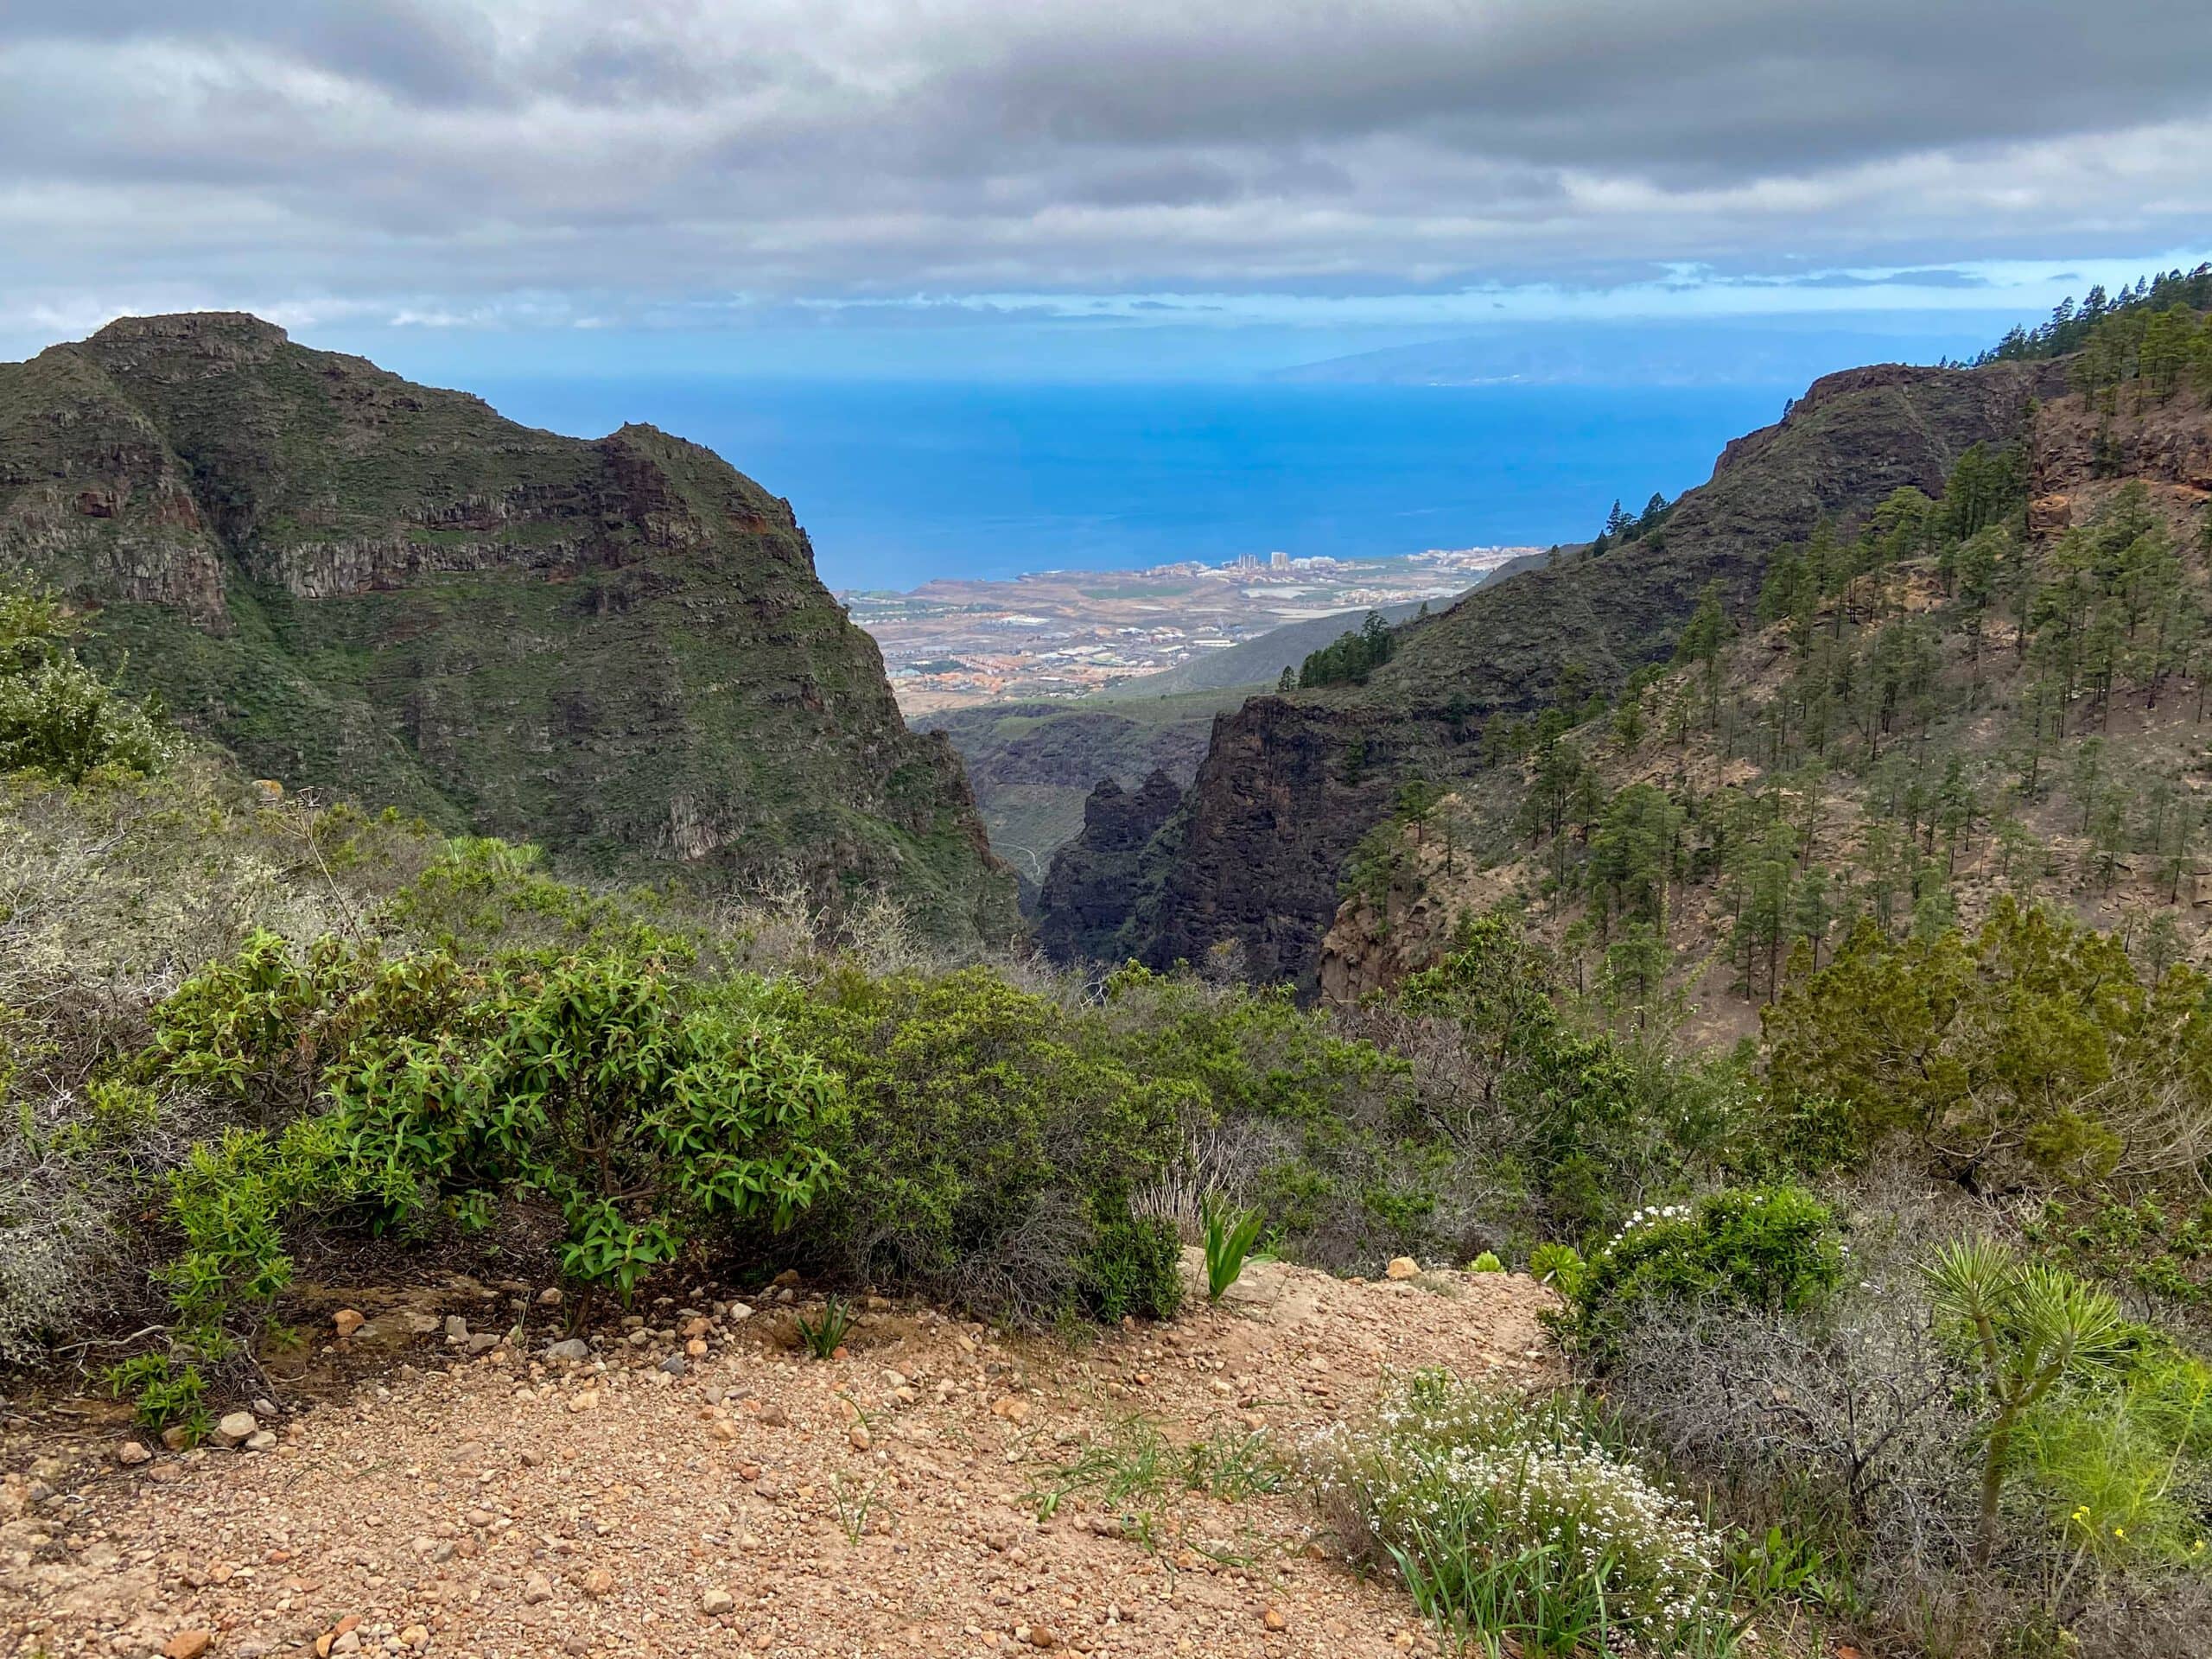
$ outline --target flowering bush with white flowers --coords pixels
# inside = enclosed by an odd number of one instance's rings
[[[1445,1372],[1422,1372],[1390,1391],[1370,1421],[1325,1429],[1306,1445],[1305,1468],[1318,1503],[1354,1560],[1396,1567],[1423,1611],[1446,1636],[1495,1651],[1510,1637],[1525,1656],[1567,1656],[1627,1642],[1663,1652],[1725,1653],[1731,1643],[1726,1592],[1718,1573],[1721,1545],[1693,1508],[1607,1446],[1592,1407],[1574,1395],[1531,1403],[1515,1393],[1464,1382]]]
[[[1700,1303],[1796,1313],[1813,1305],[1840,1282],[1846,1257],[1839,1228],[1830,1208],[1802,1186],[1782,1185],[1713,1192],[1693,1204],[1640,1208],[1589,1261],[1570,1286],[1570,1334],[1581,1350],[1601,1367],[1609,1361],[1624,1327],[1658,1304]]]

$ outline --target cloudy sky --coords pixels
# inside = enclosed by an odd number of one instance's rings
[[[775,369],[1262,366],[1474,334],[1554,342],[1561,362],[1634,340],[1857,334],[1949,347],[2084,286],[2212,254],[2212,6],[2191,0],[10,0],[0,14],[0,346],[12,356],[126,311],[218,305],[260,310],[312,339],[491,366],[723,362]]]

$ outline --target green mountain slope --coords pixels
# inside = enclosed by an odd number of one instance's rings
[[[0,368],[0,560],[102,608],[98,648],[181,719],[268,777],[418,813],[435,823],[540,841],[572,866],[609,873],[666,872],[715,885],[797,874],[827,904],[880,888],[947,938],[1001,934],[1013,924],[1013,882],[991,856],[957,760],[944,740],[908,733],[890,696],[877,650],[823,588],[790,506],[702,448],[642,425],[589,442],[519,427],[472,396],[415,385],[358,359],[309,350],[248,315],[200,315],[121,320],[87,340]]]
[[[2065,368],[2051,362],[2006,362],[1970,371],[1883,365],[1830,376],[1815,384],[1780,423],[1730,443],[1708,483],[1684,495],[1660,529],[1597,556],[1569,556],[1482,588],[1450,609],[1397,629],[1392,656],[1362,683],[1253,698],[1218,724],[1191,791],[1142,852],[1126,913],[1110,919],[1093,904],[1082,931],[1108,955],[1133,954],[1155,963],[1203,957],[1221,944],[1235,944],[1255,975],[1315,983],[1321,939],[1335,914],[1344,863],[1366,831],[1392,813],[1405,785],[1462,776],[1484,765],[1483,734],[1489,721],[1618,690],[1640,666],[1664,659],[1709,584],[1732,611],[1750,607],[1773,548],[1807,537],[1821,520],[1856,521],[1901,486],[1938,493],[1957,458],[1975,444],[2010,444],[2021,435],[2038,400],[2064,393]]]
[[[2206,742],[2212,673],[2212,323],[2196,378],[2081,390],[2039,407],[2011,454],[1965,456],[1937,499],[1900,491],[1849,532],[1827,525],[1768,559],[1755,604],[1732,617],[1715,605],[1692,620],[1676,662],[1610,697],[1497,724],[1485,736],[1496,765],[1463,776],[1440,800],[1416,797],[1365,837],[1344,866],[1344,899],[1321,947],[1321,988],[1346,1001],[1395,981],[1443,951],[1461,918],[1501,904],[1529,915],[1587,982],[1624,1007],[1680,1013],[1703,1035],[1746,1035],[1761,1005],[1829,959],[1862,926],[1892,942],[1980,925],[2006,898],[2046,903],[2120,937],[2150,976],[2212,955],[2212,780]]]

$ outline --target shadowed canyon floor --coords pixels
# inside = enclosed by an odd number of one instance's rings
[[[123,1467],[109,1435],[73,1459],[27,1442],[12,1447],[0,1502],[0,1630],[17,1653],[239,1656],[276,1653],[962,1655],[1064,1650],[1125,1655],[1378,1656],[1434,1649],[1401,1588],[1359,1578],[1338,1560],[1296,1494],[1237,1478],[1243,1452],[1291,1452],[1304,1431],[1365,1407],[1385,1374],[1431,1366],[1525,1383],[1551,1376],[1554,1355],[1536,1318],[1551,1295],[1525,1277],[1444,1272],[1363,1284],[1272,1262],[1253,1267],[1217,1309],[1198,1291],[1173,1324],[1116,1331],[1092,1348],[1007,1338],[933,1313],[870,1304],[839,1359],[817,1363],[798,1349],[793,1309],[768,1296],[656,1306],[642,1329],[602,1334],[581,1360],[544,1354],[557,1330],[527,1297],[528,1332],[469,1359],[466,1335],[448,1335],[451,1369],[400,1372],[268,1425],[261,1452],[212,1448]],[[447,1300],[486,1325],[523,1317],[508,1300],[461,1281]],[[1207,1491],[1187,1479],[1185,1447],[1211,1441],[1229,1457]],[[344,1346],[373,1341],[401,1315],[380,1312]]]

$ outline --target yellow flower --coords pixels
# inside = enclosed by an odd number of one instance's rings
[[[2125,1540],[2126,1535],[2124,1529],[2117,1525],[2113,1529],[2113,1537]]]

